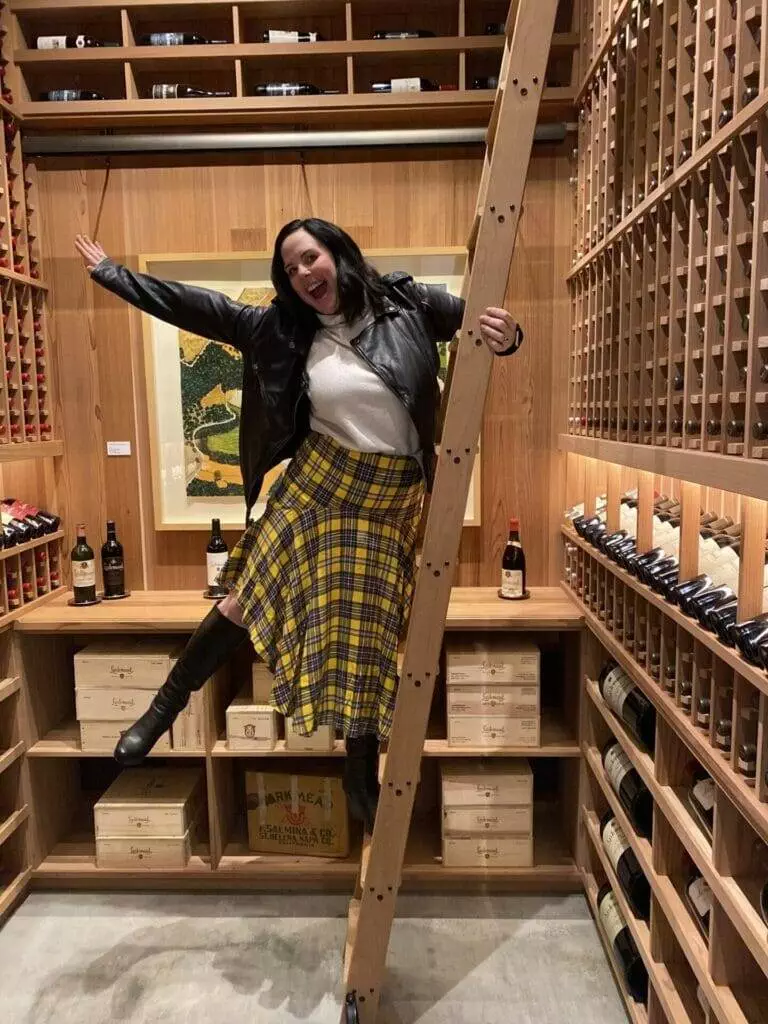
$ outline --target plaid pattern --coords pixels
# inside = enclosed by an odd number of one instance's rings
[[[255,650],[275,676],[270,702],[285,715],[293,715],[297,732],[308,735],[320,724],[330,724],[346,737],[375,732],[381,739],[389,734],[395,701],[397,644],[406,630],[415,578],[415,545],[424,487],[418,463],[414,457],[355,451],[343,447],[328,436],[312,431],[271,491],[263,517],[249,525],[219,576],[220,583],[235,590]]]

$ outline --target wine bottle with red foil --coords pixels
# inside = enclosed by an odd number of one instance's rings
[[[655,744],[656,722],[656,712],[654,707],[645,695],[622,667],[614,659],[608,659],[599,676],[599,688],[604,700],[615,714],[619,717],[633,736],[649,750],[653,752]]]
[[[611,738],[606,744],[602,753],[603,766],[612,788],[619,798],[635,830],[641,837],[650,839],[652,834],[653,806],[652,796],[619,743]]]
[[[600,834],[604,849],[616,873],[623,891],[635,915],[645,921],[649,921],[650,909],[650,885],[627,838],[625,833],[612,810],[608,810],[600,821]]]
[[[646,1003],[648,991],[648,975],[611,886],[607,884],[600,889],[597,896],[598,914],[612,950],[615,960],[621,971],[630,994],[637,1002]]]
[[[527,596],[526,581],[526,563],[524,551],[520,539],[520,528],[519,519],[512,517],[509,522],[510,531],[507,543],[502,557],[500,597],[511,600],[521,600]]]

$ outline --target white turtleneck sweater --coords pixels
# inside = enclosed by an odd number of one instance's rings
[[[370,311],[351,324],[345,324],[343,315],[317,315],[323,327],[316,332],[307,358],[306,371],[309,378],[310,427],[318,433],[329,435],[341,445],[352,450],[408,455],[415,455],[420,449],[418,433],[403,403],[350,345],[350,339],[355,338],[374,319]]]

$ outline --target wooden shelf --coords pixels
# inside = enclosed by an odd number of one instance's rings
[[[14,905],[18,901],[22,898],[25,893],[31,873],[30,869],[24,869],[7,882],[0,879],[0,917],[7,913]]]
[[[0,681],[0,703],[7,699],[20,690],[21,686],[21,682],[20,677],[15,676],[13,677],[9,677]]]
[[[763,693],[768,694],[768,674],[760,668],[752,665],[743,658],[736,648],[731,648],[720,642],[716,635],[704,629],[693,619],[687,616],[676,606],[669,603],[632,575],[613,562],[580,537],[569,527],[562,527],[562,532],[569,542],[579,547],[599,564],[608,570],[621,582],[639,594],[652,606],[656,608],[677,625],[682,627],[688,634],[736,671],[752,685]],[[577,602],[585,616],[585,620],[591,629],[593,621],[603,629],[602,625],[570,589],[566,590]],[[607,636],[611,635],[604,630]]]
[[[14,443],[10,442],[0,445],[0,463],[19,461],[29,459],[56,457],[63,455],[64,451],[64,442],[60,440]]]
[[[567,434],[558,434],[558,449],[619,465],[702,484],[708,486],[764,499],[768,491],[768,463],[764,460],[735,457],[703,452],[651,447],[645,445]]]
[[[11,548],[0,549],[0,562],[12,557],[34,549],[43,545],[63,539],[66,536],[64,531],[60,530],[53,533],[44,535],[45,536],[23,543]]]
[[[129,868],[119,868],[99,869],[96,864],[95,840],[92,835],[75,834],[56,845],[51,852],[33,872],[33,879],[49,881],[55,880],[76,882],[85,878],[101,877],[115,881],[127,878],[141,879],[160,878],[166,882],[172,879],[195,877],[211,878],[210,854],[206,846],[198,847],[184,869],[155,868],[144,870]]]
[[[12,812],[6,817],[4,821],[0,821],[0,846],[14,834],[29,817],[29,807],[25,804],[20,808]]]
[[[83,634],[113,632],[168,633],[193,631],[211,607],[211,602],[204,599],[201,591],[134,591],[130,598],[119,602],[106,602],[87,608],[77,608],[66,605],[72,592],[56,592],[55,599],[31,612],[30,606],[20,610],[26,614],[14,627],[24,632],[43,634]],[[452,590],[445,629],[532,630],[580,630],[584,618],[560,587],[532,588],[532,599],[516,602],[499,598],[497,587],[457,587]]]
[[[0,775],[20,759],[26,748],[26,746],[23,740],[20,740],[4,751],[0,752]]]
[[[48,732],[45,737],[32,745],[28,752],[28,757],[77,757],[110,759],[112,755],[107,751],[95,752],[82,750],[81,746],[79,722],[72,720]],[[155,758],[204,758],[206,754],[205,750],[190,750],[183,749],[167,751],[152,751],[149,756]],[[131,723],[126,721],[125,725],[126,729]],[[149,698],[151,692],[147,691]]]

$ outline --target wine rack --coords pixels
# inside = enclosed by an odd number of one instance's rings
[[[742,0],[716,0],[703,6],[686,0],[635,0],[619,5],[586,5],[580,60],[584,75],[579,92],[579,122],[574,191],[575,213],[574,265],[570,274],[572,317],[568,435],[759,461],[768,458],[768,207],[765,110],[768,100],[762,7]]]
[[[9,34],[13,42],[13,60],[8,75],[26,123],[41,128],[189,123],[249,122],[255,115],[274,123],[404,123],[487,124],[496,90],[488,80],[499,74],[508,4],[502,0],[435,0],[408,8],[396,3],[365,0],[286,0],[280,4],[249,0],[235,4],[206,0],[194,4],[121,0],[86,7],[61,0],[11,0]],[[574,98],[578,38],[574,30],[574,0],[561,0],[542,102],[543,118],[570,117]],[[372,82],[416,76],[432,80],[438,91],[378,95],[371,92]],[[256,85],[274,82],[304,82],[327,94],[267,98],[254,95]],[[230,92],[230,96],[152,99],[152,85],[177,83],[208,92]],[[40,35],[81,35],[104,45],[49,50],[36,48]],[[211,42],[168,46],[142,45],[148,34],[165,32],[185,32]],[[319,33],[318,41],[264,43],[267,30]],[[41,96],[60,89],[84,90],[103,98],[41,102]],[[433,33],[427,38],[374,40],[375,31],[421,31]]]
[[[768,1011],[768,905],[768,671],[747,659],[577,533],[569,523],[564,526],[564,585],[584,612],[588,633],[583,651],[584,701],[581,735],[585,769],[582,781],[582,865],[588,897],[592,898],[604,881],[621,890],[602,845],[597,823],[609,808],[616,816],[652,889],[650,924],[636,918],[624,898],[621,910],[651,979],[648,1008],[634,1003],[624,990],[630,1018],[642,1020],[661,1012],[669,1021],[750,1021],[764,1019]],[[570,504],[583,504],[587,516],[602,508],[608,534],[620,528],[622,494],[636,493],[636,550],[645,552],[660,542],[653,513],[660,493],[679,503],[679,559],[681,581],[699,573],[701,512],[710,512],[740,539],[737,593],[739,622],[763,612],[767,503],[754,499],[569,455],[567,489]],[[620,665],[656,710],[656,739],[653,755],[639,744],[602,697],[596,679],[610,657]],[[651,841],[638,836],[602,765],[601,752],[610,738],[617,740],[654,799],[653,835]],[[700,933],[684,894],[693,871],[702,877],[712,893],[713,905],[705,934]],[[692,778],[711,778],[714,794],[713,828],[705,829],[690,800]]]

